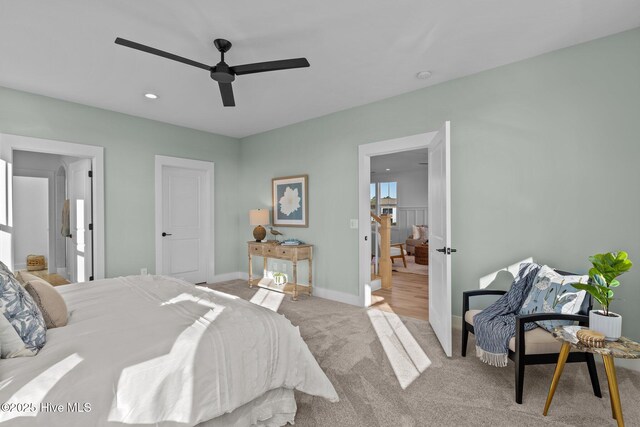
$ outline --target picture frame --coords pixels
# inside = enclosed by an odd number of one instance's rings
[[[272,179],[272,220],[274,226],[299,227],[308,227],[308,175],[299,175],[295,176],[280,177]]]

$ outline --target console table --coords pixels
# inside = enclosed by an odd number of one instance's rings
[[[259,256],[263,257],[264,272],[267,272],[267,262],[269,258],[291,261],[293,272],[292,282],[287,282],[283,289],[283,292],[292,296],[292,300],[297,300],[299,287],[306,288],[307,293],[310,297],[312,293],[312,272],[313,246],[306,244],[286,246],[268,242],[264,242],[248,241],[248,248],[249,272],[249,286],[252,287],[258,284],[261,278],[253,279],[253,256]],[[297,263],[301,260],[307,260],[308,264],[308,286],[298,285],[297,268]]]

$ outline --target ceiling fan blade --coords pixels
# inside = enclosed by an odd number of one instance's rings
[[[115,39],[115,43],[120,45],[138,50],[169,59],[183,63],[189,65],[207,70],[211,70],[211,66],[195,61],[170,53],[154,48],[144,45],[128,40],[118,37]]]
[[[231,83],[219,83],[219,87],[224,107],[235,107],[235,101],[232,87]]]
[[[237,75],[265,72],[297,68],[309,67],[310,65],[306,58],[294,58],[296,59],[291,59],[272,61],[257,63],[241,65],[231,67],[232,71]]]

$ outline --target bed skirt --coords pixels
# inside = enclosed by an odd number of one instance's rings
[[[280,427],[289,423],[293,425],[297,408],[293,390],[283,388],[279,388],[270,391],[231,412],[210,420],[204,422],[197,425],[197,427],[247,427],[251,426],[264,427]]]

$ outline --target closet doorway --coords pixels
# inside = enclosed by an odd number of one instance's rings
[[[13,192],[14,242],[14,269],[19,270],[27,269],[27,256],[44,256],[45,264],[37,270],[32,270],[33,274],[46,275],[50,282],[60,284],[67,282],[85,282],[93,279],[92,230],[92,216],[91,163],[89,159],[54,154],[15,150],[13,154]]]
[[[0,260],[15,271],[26,264],[25,255],[45,255],[47,268],[39,274],[55,274],[71,282],[82,282],[105,278],[104,249],[104,149],[101,147],[6,134],[0,134]],[[36,202],[29,189],[24,189],[28,177],[46,180],[47,194],[39,196]],[[47,214],[34,220],[37,224],[24,220],[23,214],[30,202],[38,204]],[[40,231],[39,246],[29,241],[24,242],[24,228],[31,225],[33,229],[44,230],[45,237]],[[40,190],[44,194],[44,184]],[[48,198],[45,208],[44,198]]]

